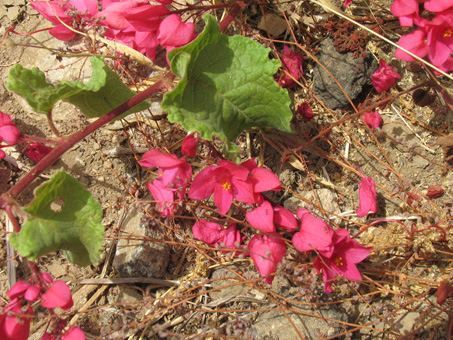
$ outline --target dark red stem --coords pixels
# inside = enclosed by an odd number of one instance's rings
[[[65,139],[47,155],[26,175],[8,191],[0,196],[0,209],[6,209],[7,206],[15,203],[14,201],[24,189],[40,175],[44,171],[58,159],[68,150],[81,140],[89,135],[98,129],[116,118],[126,112],[133,107],[142,102],[152,95],[160,90],[163,90],[167,88],[166,83],[174,77],[174,75],[169,73],[156,83],[119,106],[89,125],[83,129],[69,136],[61,138]]]

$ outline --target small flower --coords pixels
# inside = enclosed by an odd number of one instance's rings
[[[0,314],[0,338],[7,340],[27,340],[30,334],[30,317],[20,316],[26,314],[33,315],[33,311],[31,307],[29,307],[24,310],[21,308],[21,304],[22,300],[12,299],[4,309],[5,314]]]
[[[338,275],[342,275],[351,280],[361,280],[361,276],[360,273],[355,265],[356,264],[364,260],[369,254],[372,248],[363,246],[355,240],[351,239],[348,231],[344,229],[336,229],[332,238],[334,250],[331,256],[325,256],[320,253],[313,263],[318,272],[322,271],[323,278],[326,294],[332,292],[332,280]]]
[[[397,79],[401,79],[401,76],[393,70],[393,68],[386,63],[382,58],[379,62],[380,67],[372,76],[372,83],[376,90],[380,93],[384,92],[392,86]]]
[[[378,111],[370,111],[372,112],[365,113],[363,117],[364,122],[366,123],[368,127],[373,128],[381,128],[382,126],[383,121],[381,115]]]
[[[291,88],[295,86],[297,82],[294,80],[299,80],[303,74],[302,64],[304,60],[303,56],[299,53],[291,50],[288,46],[285,45],[283,50],[282,63],[285,69],[285,70],[279,78],[277,83],[281,86],[286,86],[287,88]]]
[[[202,200],[214,195],[214,202],[222,216],[227,213],[232,203],[233,198],[244,203],[254,202],[253,188],[252,181],[249,177],[249,170],[230,161],[222,160],[218,166],[213,165],[206,168],[196,175],[189,189],[189,198]]]
[[[375,187],[375,183],[371,177],[365,177],[362,173],[362,179],[359,185],[359,197],[360,203],[357,212],[358,217],[363,217],[370,213],[377,213],[377,197]]]
[[[50,288],[42,295],[41,300],[41,305],[46,308],[54,308],[58,307],[64,310],[69,310],[73,306],[73,302],[70,289],[66,283],[62,281],[58,280],[53,282]]]
[[[256,235],[249,241],[248,248],[250,252],[250,255],[254,263],[257,270],[261,276],[266,277],[264,280],[266,283],[271,284],[274,278],[274,274],[278,265],[286,255],[286,245],[284,241],[278,233],[270,233],[272,234]]]
[[[352,0],[345,0],[344,5],[346,7],[348,7],[352,2]]]

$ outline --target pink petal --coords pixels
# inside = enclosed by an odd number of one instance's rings
[[[185,161],[181,159],[178,159],[176,155],[172,154],[163,153],[156,149],[151,149],[144,154],[141,161],[138,162],[143,166],[152,168],[155,167],[160,167],[165,168],[176,167],[180,165]]]
[[[278,263],[280,263],[286,254],[286,244],[278,233],[273,233],[269,235],[256,235],[249,241],[248,248],[252,259],[258,272],[259,272],[261,276],[266,277],[264,281],[269,284],[272,283],[274,276],[270,274],[275,273]]]
[[[451,7],[453,7],[453,2],[450,0],[427,0],[424,4],[424,5],[425,10],[432,12],[441,12],[446,10]]]
[[[52,148],[39,143],[33,142],[26,146],[25,151],[27,157],[37,163],[39,162],[48,154],[54,149]]]
[[[278,177],[271,171],[267,169],[259,167],[261,168],[256,168],[252,170],[252,174],[253,192],[263,192],[271,190],[277,191],[281,191],[281,183]]]
[[[37,286],[32,286],[28,288],[24,295],[24,298],[29,301],[37,301],[41,292],[41,287]]]
[[[361,182],[359,184],[359,197],[360,203],[357,212],[358,217],[363,217],[370,213],[377,213],[377,200],[376,202],[377,197],[375,187],[375,183],[371,177],[363,177]]]
[[[97,0],[70,0],[69,3],[77,9],[82,15],[86,14],[90,17],[91,17],[95,16],[98,11],[98,7]]]
[[[372,111],[365,114],[364,113],[363,119],[366,124],[371,128],[380,128],[382,125],[383,121],[381,116],[379,112],[377,111]]]
[[[333,243],[332,239],[334,232],[326,222],[320,218],[316,218],[310,213],[306,213],[302,216],[301,223],[301,227],[300,231],[294,234],[292,240],[294,247],[301,252],[315,250],[328,257],[333,253]]]
[[[209,166],[197,174],[195,178],[194,178],[190,187],[188,196],[192,199],[196,199],[200,200],[205,199],[211,196],[214,192],[214,188],[216,183],[216,179],[213,172],[217,168],[214,166]]]
[[[4,319],[3,330],[6,335],[6,340],[27,340],[30,334],[30,317],[19,317],[15,315],[11,314],[12,315],[7,315]],[[25,314],[33,315],[33,311],[30,307],[27,312],[23,312],[19,304],[17,304],[8,310],[10,310],[18,315]]]
[[[233,194],[231,189],[227,190],[221,185],[220,184],[216,184],[214,188],[214,197],[213,195],[214,202],[218,209],[221,215],[225,215],[231,207],[233,198]]]
[[[225,244],[227,248],[232,249],[236,249],[238,244],[239,246],[243,240],[243,237],[241,237],[240,231],[236,229],[236,224],[232,223],[231,222],[225,231],[223,238],[221,241]]]
[[[306,102],[305,102],[300,105],[298,105],[297,109],[297,113],[303,117],[306,121],[310,121],[314,118],[314,114],[312,110]]]
[[[352,2],[352,0],[345,0],[344,5],[346,7],[348,7]]]
[[[191,157],[195,157],[197,149],[197,144],[198,142],[194,135],[195,134],[189,134],[183,141],[183,143],[181,148],[181,152],[184,154],[186,154]]]
[[[241,166],[246,168],[247,169],[251,172],[253,169],[257,168],[257,164],[253,157],[250,159],[241,163]]]
[[[30,286],[31,288],[31,285],[27,283],[22,281],[17,281],[13,286],[7,293],[7,294],[11,300],[23,295]]]
[[[425,41],[426,37],[425,33],[420,30],[417,30],[403,36],[399,40],[398,45],[421,58],[425,57],[428,53],[428,46]],[[395,53],[395,57],[402,60],[409,61],[415,61],[416,59],[400,49],[397,49]]]
[[[161,46],[166,47],[177,47],[185,45],[191,41],[195,38],[194,28],[194,24],[190,22],[186,23],[183,23],[181,17],[175,14],[171,14],[162,21],[159,27],[158,32],[158,39]]]
[[[46,308],[54,308],[59,307],[65,310],[69,310],[73,306],[73,302],[70,289],[66,283],[62,281],[58,280],[54,281],[50,288],[42,295],[41,300],[41,305]]]
[[[270,233],[275,231],[275,226],[273,222],[273,207],[268,201],[264,201],[259,207],[253,210],[246,213],[246,218],[249,223],[255,228],[262,231]]]
[[[413,14],[418,14],[419,10],[419,5],[417,1],[415,0],[395,0],[391,6],[390,10],[393,15],[399,17],[409,16]]]
[[[157,38],[157,33],[159,26],[162,21],[161,17],[162,17],[170,13],[170,12],[165,6],[161,5],[140,5],[142,6],[128,8],[124,11],[124,15],[126,20],[138,31],[151,32],[155,32]]]
[[[69,41],[75,38],[76,35],[77,34],[61,24],[58,24],[58,25],[50,29],[49,32],[52,36],[59,40],[64,41]]]
[[[150,183],[146,183],[147,187],[151,193],[158,206],[158,209],[162,216],[167,217],[165,216],[170,216],[174,214],[175,204],[174,190],[172,190],[164,186],[163,183],[158,180],[154,180],[152,184]]]
[[[245,181],[237,179],[236,177],[232,177],[231,179],[233,190],[233,197],[238,201],[248,204],[252,204],[255,200],[254,194],[253,191],[253,186],[252,182],[249,178]]]
[[[195,223],[192,228],[194,238],[200,240],[208,245],[213,246],[219,242],[223,238],[224,234],[224,228],[220,225],[218,223],[210,222],[204,220],[200,220]]]
[[[274,223],[290,231],[296,230],[297,226],[297,221],[294,216],[293,213],[286,209],[280,206],[276,206],[275,208],[274,206],[274,217],[273,219]]]
[[[0,126],[0,135],[6,143],[13,144],[17,143],[18,137],[20,136],[20,132],[18,128],[14,125],[3,125],[5,126]]]

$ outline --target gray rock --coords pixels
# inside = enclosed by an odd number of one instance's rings
[[[293,323],[304,339],[318,339],[326,337],[332,337],[342,332],[341,324],[333,321],[322,320],[324,318],[342,321],[348,320],[346,314],[337,310],[331,306],[325,309],[318,308],[317,311],[307,309],[303,309],[293,306],[292,308],[301,312],[300,314],[287,310],[286,313]],[[302,338],[298,334],[285,315],[279,311],[263,312],[251,328],[252,334],[256,335],[257,340],[263,339],[267,339],[272,336],[277,336],[279,340],[293,340]],[[311,314],[314,316],[308,315],[303,314]]]
[[[142,222],[143,213],[134,211],[127,217],[125,222],[122,227],[122,231],[121,238],[118,243],[113,265],[122,277],[142,277],[163,278],[166,273],[166,269],[169,263],[169,257],[170,248],[166,243],[160,242],[154,242],[146,238],[148,237],[157,240],[162,239],[162,233],[158,230],[153,229],[146,224]]]
[[[352,100],[356,99],[362,91],[363,87],[367,85],[371,85],[371,75],[375,72],[378,67],[377,63],[369,53],[365,59],[360,57],[356,59],[351,52],[343,54],[339,53],[334,46],[332,38],[327,38],[322,42],[319,59],[320,63],[326,67],[338,81]],[[347,105],[349,101],[334,80],[324,69],[317,65],[314,70],[314,85],[313,90],[315,95],[322,100],[328,108],[333,109]]]
[[[232,272],[226,268],[218,268],[213,271],[211,276],[213,280],[211,284],[214,289],[220,289],[209,292],[210,297],[214,300],[223,299],[227,300],[238,296],[243,295],[250,291],[251,287],[244,284],[240,284],[240,279]],[[232,268],[233,270],[237,270],[237,268]]]

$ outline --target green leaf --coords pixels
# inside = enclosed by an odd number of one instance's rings
[[[93,57],[90,59],[92,66],[92,78],[85,84],[79,81],[72,82],[65,80],[58,84],[54,85],[46,82],[44,73],[36,68],[27,69],[18,64],[11,68],[7,85],[8,90],[15,92],[25,98],[28,103],[36,113],[40,113],[49,114],[57,101],[62,100],[69,102],[78,108],[84,114],[89,117],[98,117],[102,116],[134,96],[135,92],[127,88],[113,71],[98,57]],[[144,102],[131,109],[120,117],[121,118],[129,114],[143,110],[149,107],[148,102]]]
[[[102,207],[78,181],[63,170],[59,170],[49,180],[38,187],[34,193],[36,197],[30,205],[24,209],[31,216],[18,233],[10,234],[10,242],[20,255],[31,260],[50,252],[60,250],[65,250],[65,255],[71,262],[83,266],[90,265],[98,259],[100,254],[99,249],[102,245],[104,228],[101,223],[102,217]]]
[[[234,141],[241,132],[252,127],[270,127],[291,133],[290,122],[292,115],[288,93],[274,81],[273,76],[281,65],[278,60],[270,60],[268,56],[270,49],[264,47],[259,43],[247,38],[239,36],[227,36],[220,33],[218,24],[213,16],[207,15],[202,16],[206,23],[204,31],[191,43],[181,48],[175,49],[168,54],[172,71],[182,79],[174,90],[165,94],[162,104],[162,108],[169,112],[168,119],[179,122],[189,131],[194,130],[200,132],[202,138],[209,139],[216,135],[229,141]]]

